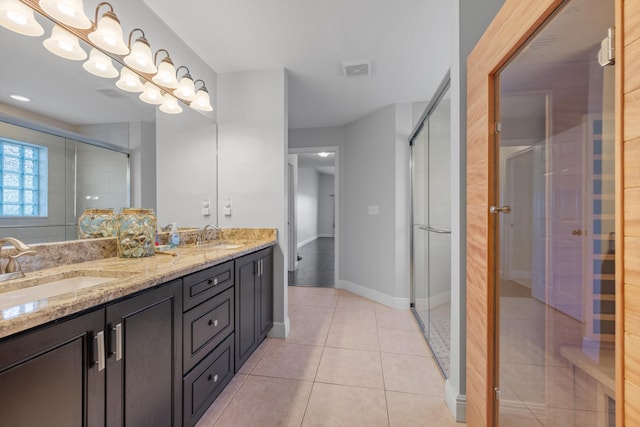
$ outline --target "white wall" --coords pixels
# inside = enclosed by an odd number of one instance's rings
[[[407,203],[409,153],[407,140],[412,120],[412,108],[407,105],[393,105],[384,108],[346,126],[346,139],[340,163],[340,220],[341,228],[339,285],[347,289],[387,305],[399,308],[409,308],[408,255],[408,203],[397,209],[397,202]],[[369,215],[369,207],[378,210],[377,214]],[[396,255],[396,251],[405,251],[406,258]],[[396,182],[405,178],[406,188]]]
[[[335,185],[335,179],[334,175],[319,173],[319,179],[318,202],[318,237],[334,237],[334,219]]]
[[[297,232],[297,246],[298,248],[318,238],[319,188],[319,173],[313,168],[304,168],[298,168],[298,185],[296,197],[297,215],[296,214]]]
[[[225,199],[232,199],[232,216],[219,215],[219,226],[224,227],[266,227],[278,229],[278,243],[274,251],[274,327],[270,335],[278,337],[286,337],[289,323],[287,305],[287,229],[286,225],[288,200],[287,165],[288,128],[287,115],[287,75],[284,69],[266,70],[218,74],[218,106],[219,175],[218,186],[220,207]]]

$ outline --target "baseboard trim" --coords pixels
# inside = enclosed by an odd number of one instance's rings
[[[456,422],[461,423],[466,422],[466,395],[462,395],[458,394],[458,390],[447,380],[445,384],[445,401],[454,418]]]
[[[320,237],[317,235],[312,237],[311,237],[297,243],[297,249],[298,249],[309,243],[310,243],[318,239]]]
[[[269,331],[268,336],[272,338],[279,338],[286,339],[290,331],[290,321],[288,316],[284,322],[274,322],[272,329]]]
[[[336,288],[343,289],[358,295],[395,309],[410,309],[410,303],[409,298],[399,298],[391,296],[376,290],[371,289],[355,283],[344,280],[336,280]]]

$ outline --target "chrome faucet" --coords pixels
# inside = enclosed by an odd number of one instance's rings
[[[12,279],[24,277],[24,273],[21,268],[20,264],[18,263],[17,258],[23,255],[33,255],[37,252],[19,240],[11,237],[5,237],[0,239],[0,252],[5,243],[11,244],[18,252],[17,254],[9,256],[9,260],[6,265],[4,271],[0,268],[0,282]]]
[[[212,224],[208,224],[203,227],[196,239],[196,246],[202,245],[208,243],[212,240],[216,239],[221,230],[216,226]]]

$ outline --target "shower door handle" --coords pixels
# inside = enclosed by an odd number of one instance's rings
[[[492,214],[504,213],[505,214],[511,213],[511,206],[506,205],[504,206],[490,206],[489,211]]]
[[[419,228],[422,230],[436,233],[441,234],[451,234],[451,230],[440,229],[435,227],[427,226],[420,225]]]

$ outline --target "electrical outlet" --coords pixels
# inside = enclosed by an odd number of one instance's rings
[[[379,215],[379,206],[375,205],[371,205],[373,206],[368,206],[368,214],[371,215]]]

